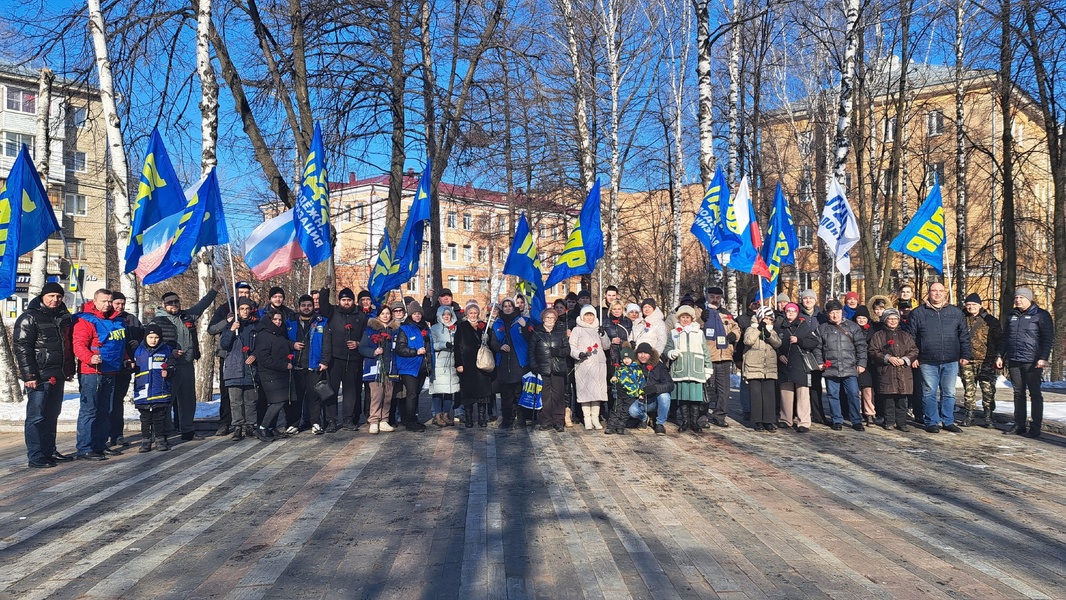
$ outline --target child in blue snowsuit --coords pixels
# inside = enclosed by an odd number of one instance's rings
[[[162,330],[157,324],[150,324],[145,327],[145,337],[133,356],[136,367],[134,385],[134,404],[140,413],[142,439],[139,452],[151,451],[154,439],[157,451],[169,450],[165,422],[167,411],[173,400],[171,383],[168,379],[172,349],[168,344],[162,343]]]

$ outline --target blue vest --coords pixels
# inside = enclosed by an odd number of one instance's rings
[[[316,371],[321,360],[324,330],[327,325],[326,319],[320,316],[316,316],[311,319],[311,323],[308,343],[303,352],[309,352],[308,359],[308,369]],[[286,325],[287,337],[294,342],[301,341],[298,339],[299,327],[299,321],[286,321]]]
[[[93,347],[92,350],[97,351],[102,359],[102,363],[98,367],[99,372],[108,373],[118,372],[122,368],[126,342],[126,329],[123,321],[102,319],[90,313],[79,313],[75,315],[75,319],[83,319],[91,323],[95,328],[99,346]]]
[[[142,343],[138,348],[135,354],[136,372],[134,383],[134,405],[140,407],[159,405],[168,405],[172,399],[172,386],[169,379],[162,376],[163,368],[171,356],[171,349],[169,345],[162,343],[154,349]]]
[[[509,328],[511,349],[518,361],[519,365],[525,369],[528,365],[528,349],[526,340],[522,333],[522,327],[518,322],[518,316],[511,323]],[[504,322],[500,319],[496,319],[493,323],[493,329],[498,341],[502,344],[507,342]],[[501,353],[497,352],[495,356],[498,365],[501,360]]]
[[[412,324],[408,324],[400,327],[397,334],[406,336],[408,348],[415,350],[422,348],[426,349],[429,355],[429,350],[422,335],[422,330],[416,325]],[[402,357],[396,354],[395,359],[397,369],[400,375],[418,376],[425,356]]]

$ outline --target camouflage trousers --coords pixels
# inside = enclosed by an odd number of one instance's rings
[[[977,391],[979,386],[982,396],[982,408],[995,407],[995,383],[992,379],[992,374],[988,372],[983,372],[983,364],[972,362],[966,365],[960,365],[960,374],[962,378],[964,387],[964,407],[966,411],[972,411],[976,409],[976,403]]]

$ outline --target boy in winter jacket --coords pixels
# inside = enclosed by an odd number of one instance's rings
[[[646,383],[646,378],[639,364],[636,363],[633,350],[628,344],[623,344],[619,351],[621,362],[614,367],[614,372],[611,379],[615,392],[616,399],[608,418],[605,434],[624,434],[626,419],[631,405],[642,400]]]
[[[158,324],[149,324],[145,329],[145,338],[135,352],[134,404],[140,413],[142,439],[139,452],[150,452],[154,441],[158,450],[163,451],[169,450],[165,424],[166,413],[172,401],[172,386],[168,378],[171,367],[168,363],[172,353],[172,347],[162,342],[162,331]]]
[[[644,370],[645,382],[643,393],[644,398],[633,402],[629,408],[630,417],[637,423],[633,426],[643,426],[648,417],[646,413],[646,402],[654,401],[656,405],[656,418],[653,431],[658,435],[666,435],[665,424],[669,411],[674,382],[667,367],[661,362],[659,353],[648,343],[641,343],[636,350],[636,356],[641,368]]]

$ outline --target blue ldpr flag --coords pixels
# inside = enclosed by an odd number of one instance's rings
[[[376,263],[370,274],[367,288],[374,300],[375,304],[380,305],[381,301],[390,290],[398,288],[403,283],[409,279],[402,274],[398,260],[393,257],[389,236],[386,228],[381,241],[381,249]]]
[[[546,307],[540,258],[525,213],[522,213],[516,227],[515,236],[503,269],[503,274],[516,276],[526,283],[521,291],[530,295],[530,318],[536,322],[540,323],[540,315]]]
[[[431,164],[428,160],[426,166],[422,174],[403,230],[395,254],[395,261],[399,266],[398,277],[401,283],[415,277],[418,272],[424,237],[425,222],[430,219]]]
[[[600,183],[598,178],[589,193],[580,213],[577,225],[571,233],[563,250],[543,287],[549,288],[568,278],[590,273],[594,270],[596,262],[603,256],[603,237],[601,225],[601,208]]]
[[[777,183],[774,202],[769,220],[767,233],[762,250],[762,256],[771,275],[770,279],[763,279],[761,283],[764,297],[771,297],[775,295],[781,266],[795,263],[795,251],[798,245],[793,219],[780,183]]]
[[[143,254],[136,272],[145,285],[155,284],[184,273],[202,248],[227,243],[228,236],[216,171],[212,169],[209,173],[185,192],[187,203],[185,209],[178,218],[168,217],[150,228],[143,234]]]
[[[131,236],[126,250],[124,272],[129,273],[137,269],[143,252],[143,235],[149,228],[167,217],[180,213],[185,209],[187,203],[182,189],[158,130],[153,130],[142,170],[138,191],[132,207],[132,223]]]
[[[301,189],[294,208],[294,219],[297,235],[297,240],[311,265],[316,265],[328,259],[332,253],[329,206],[328,179],[320,125],[316,122],[311,146],[304,165]]]
[[[0,298],[6,298],[14,294],[16,286],[18,257],[30,252],[47,240],[49,236],[60,228],[45,190],[37,172],[30,159],[27,147],[23,144],[4,184],[0,184]]]
[[[942,198],[939,182],[935,180],[933,188],[922,205],[907,225],[889,245],[892,250],[911,256],[928,264],[937,270],[941,275],[944,271],[944,260],[943,255],[946,242],[946,232],[942,202]]]
[[[721,260],[740,245],[739,238],[728,235],[724,225],[724,214],[730,204],[730,192],[726,183],[724,175],[719,165],[705,194],[700,208],[696,215],[691,230],[693,234],[704,246],[709,252],[713,266],[719,270],[723,268]]]

